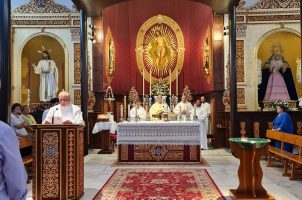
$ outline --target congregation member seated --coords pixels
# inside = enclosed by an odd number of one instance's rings
[[[26,105],[22,106],[21,109],[22,113],[21,116],[24,120],[24,124],[27,131],[29,135],[33,135],[32,134],[34,130],[29,126],[37,124],[36,123],[36,121],[33,116],[29,114],[29,107]]]
[[[168,103],[164,103],[162,97],[162,95],[158,95],[156,99],[156,101],[151,107],[149,113],[150,111],[150,116],[157,114],[160,114],[165,112],[169,112],[169,110],[170,110],[168,105],[166,104]]]
[[[274,120],[273,123],[273,130],[286,133],[291,134],[294,132],[294,129],[291,117],[285,112],[285,107],[282,105],[277,105],[276,108],[278,114]],[[285,143],[284,144],[284,150],[292,153],[293,149],[293,147],[291,144]],[[280,150],[281,146],[281,142],[276,140],[275,143],[275,147],[279,148]]]
[[[51,106],[51,107],[55,106],[59,104],[59,99],[58,98],[54,98],[50,100]],[[46,117],[48,112],[49,112],[50,109],[45,109],[47,110],[44,110],[42,117],[42,123],[44,121]]]
[[[10,122],[11,126],[15,132],[17,136],[24,137],[28,136],[29,135],[27,131],[26,132],[26,127],[24,123],[24,119],[20,116],[21,112],[21,105],[18,103],[14,103],[11,107],[11,120]]]
[[[70,99],[70,95],[67,91],[63,91],[59,93],[59,105],[54,106],[50,108],[49,112],[47,114],[46,119],[41,123],[46,124],[72,124],[85,125],[85,123],[83,120],[82,116],[82,112],[80,108],[78,106],[71,104]]]
[[[178,103],[175,107],[173,111],[175,114],[176,115],[183,115],[190,116],[191,112],[193,111],[193,107],[191,103],[189,101],[188,103],[187,97],[186,95],[182,95],[181,100],[182,101]]]
[[[142,101],[138,100],[135,105],[130,111],[130,117],[131,119],[135,119],[137,115],[137,118],[138,116],[141,121],[147,120],[146,119],[146,110],[141,106],[141,102]]]

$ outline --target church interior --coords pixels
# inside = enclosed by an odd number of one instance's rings
[[[167,199],[261,199],[294,200],[302,199],[302,110],[301,29],[301,0],[87,0],[11,0],[0,2],[0,120],[11,126],[18,137],[21,156],[27,175],[27,199],[92,199],[96,200]],[[15,116],[23,118],[26,135],[19,132],[14,124]],[[65,101],[70,104],[71,111],[63,109]],[[20,113],[14,110],[15,106],[20,107]]]

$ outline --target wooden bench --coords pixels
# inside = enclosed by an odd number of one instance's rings
[[[284,159],[284,171],[283,175],[285,176],[288,175],[288,167],[290,163],[291,165],[291,170],[290,179],[294,179],[296,178],[297,170],[296,168],[297,164],[302,164],[302,136],[280,132],[271,130],[267,130],[266,135],[266,137],[273,140],[277,140],[281,142],[281,147],[280,149],[273,146],[269,146],[268,155],[267,166],[269,167],[271,164],[271,156],[274,155],[278,157],[280,157]],[[284,143],[288,143],[293,145],[294,146],[298,147],[299,154],[297,155],[283,150],[284,146]]]
[[[27,147],[31,147],[33,143],[32,137],[18,137],[19,141],[19,148],[20,150]],[[25,167],[27,173],[28,173],[28,169],[31,165],[33,161],[32,155],[27,155],[22,157],[23,163]]]

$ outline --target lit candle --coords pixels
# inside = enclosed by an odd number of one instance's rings
[[[123,105],[121,103],[120,108],[120,118],[123,118]]]
[[[149,85],[150,83],[149,87],[150,93],[150,98],[151,96],[151,91],[152,81],[152,77],[151,70],[150,68],[150,72],[149,75],[150,73],[149,78],[150,81]]]
[[[169,70],[169,84],[170,96],[170,98],[172,93],[171,88],[171,67]]]
[[[194,110],[193,115],[195,118],[196,114],[196,104],[194,104]]]
[[[145,95],[145,91],[144,90],[145,86],[144,81],[145,77],[144,68],[143,71],[143,98]]]
[[[176,96],[178,96],[178,69],[176,69]]]

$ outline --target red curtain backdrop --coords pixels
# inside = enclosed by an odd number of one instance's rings
[[[179,76],[179,95],[187,83],[192,93],[198,93],[207,92],[213,90],[213,79],[208,83],[202,71],[202,49],[208,28],[212,28],[213,18],[212,9],[206,5],[188,0],[133,0],[114,5],[104,9],[102,13],[103,19],[104,34],[106,34],[107,28],[110,28],[115,43],[116,55],[116,67],[114,77],[111,83],[114,94],[128,94],[133,85],[141,96],[142,94],[142,76],[139,71],[137,66],[135,50],[136,46],[136,39],[138,31],[145,21],[154,16],[160,14],[168,16],[178,23],[182,30],[184,36],[185,50],[184,64],[181,72]],[[149,83],[145,80],[145,94],[149,93]],[[172,84],[172,93],[175,94],[175,80]]]

